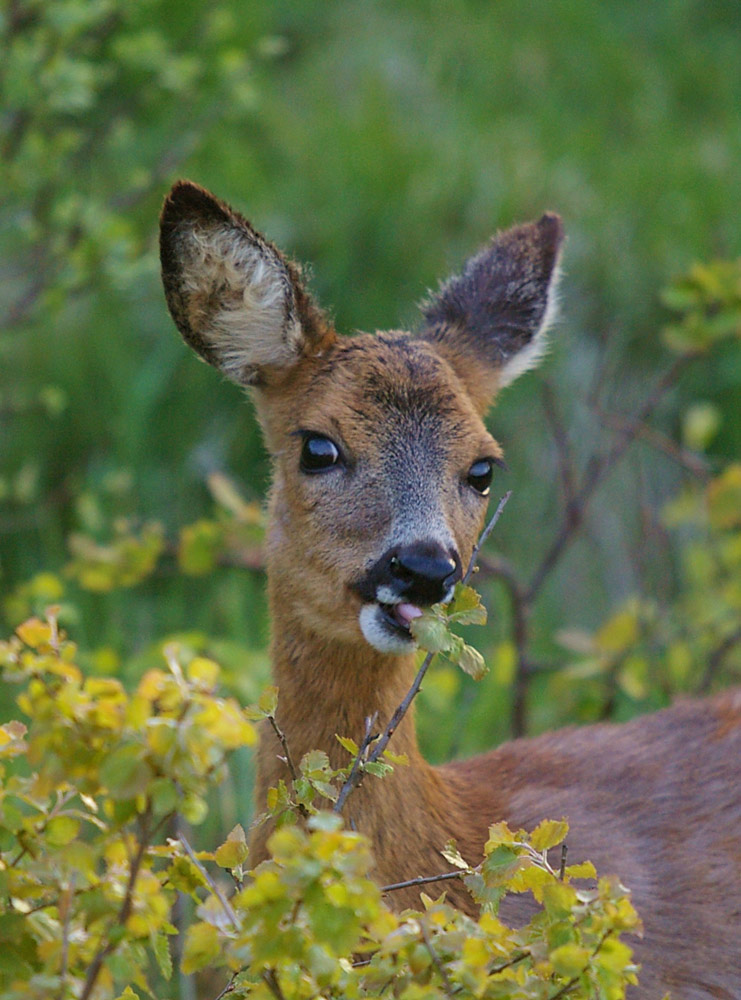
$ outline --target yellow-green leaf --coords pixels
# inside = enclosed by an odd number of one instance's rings
[[[410,628],[413,636],[420,646],[429,652],[444,652],[451,648],[454,638],[451,634],[446,623],[431,614],[426,613],[411,621]]]
[[[530,842],[533,848],[538,851],[546,851],[551,848],[562,842],[568,833],[569,827],[568,822],[564,819],[560,821],[548,820],[543,820],[535,829],[529,837]]]
[[[221,948],[217,929],[209,923],[200,922],[190,926],[187,930],[181,966],[183,972],[187,975],[204,968],[208,965],[219,955]]]
[[[468,674],[475,680],[480,680],[486,673],[488,668],[482,655],[473,647],[465,643],[457,658],[458,666]]]
[[[589,951],[581,946],[572,943],[563,945],[552,951],[549,957],[557,973],[563,976],[573,977],[581,973],[585,968],[589,959]]]
[[[215,851],[214,859],[219,866],[226,869],[234,869],[243,864],[247,857],[248,853],[245,831],[241,825],[237,824],[228,835],[227,840]]]
[[[80,821],[72,817],[64,815],[59,815],[50,819],[45,829],[45,840],[53,847],[61,847],[68,844],[77,837],[80,827]]]

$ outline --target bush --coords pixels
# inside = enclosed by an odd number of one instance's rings
[[[271,858],[250,873],[245,831],[238,825],[215,851],[194,851],[185,831],[205,819],[207,789],[223,779],[229,753],[256,740],[251,719],[275,712],[275,693],[271,691],[249,712],[215,693],[220,671],[213,661],[197,656],[183,662],[175,648],[165,650],[166,668],[149,670],[130,695],[116,679],[85,677],[76,664],[77,648],[61,631],[53,608],[45,620],[30,619],[0,649],[3,680],[21,686],[17,702],[28,722],[9,722],[0,728],[3,785],[0,794],[0,924],[5,944],[0,961],[0,984],[5,998],[126,998],[172,995],[173,955],[180,975],[223,972],[228,981],[205,996],[309,998],[377,996],[382,990],[399,997],[517,997],[545,1000],[560,996],[620,998],[636,971],[620,934],[640,926],[625,889],[612,879],[595,880],[591,865],[552,867],[548,855],[567,835],[567,823],[545,821],[528,836],[501,823],[492,826],[482,865],[470,870],[450,844],[445,853],[482,908],[479,919],[468,918],[445,903],[445,896],[422,896],[423,910],[395,915],[369,876],[373,860],[365,837],[343,828],[341,817],[316,806],[333,795],[331,782],[349,772],[327,774],[319,754],[306,755],[293,789],[272,795],[272,807],[284,820],[270,840]],[[512,929],[498,918],[499,903],[507,892],[530,893],[539,905],[526,926]],[[294,824],[300,811],[310,817],[305,829]]]

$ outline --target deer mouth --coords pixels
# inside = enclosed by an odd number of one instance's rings
[[[420,607],[401,600],[391,603],[377,600],[365,603],[360,609],[359,620],[360,628],[367,642],[380,652],[398,655],[410,653],[415,649],[416,642],[411,632],[410,625],[412,621],[423,613]]]
[[[378,601],[378,606],[380,610],[383,620],[394,629],[406,636],[411,638],[411,632],[410,625],[412,621],[422,615],[422,609],[415,605],[407,602],[401,602],[393,604],[385,604]]]

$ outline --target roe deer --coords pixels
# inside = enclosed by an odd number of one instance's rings
[[[490,483],[502,451],[481,420],[497,391],[539,360],[552,311],[562,227],[556,214],[499,234],[423,305],[421,330],[340,338],[301,285],[298,269],[232,209],[195,184],[180,181],[166,198],[161,221],[161,261],[169,310],[187,343],[234,382],[251,387],[274,469],[266,550],[275,681],[280,690],[278,720],[296,760],[311,748],[325,749],[336,768],[348,762],[334,734],[362,739],[365,718],[376,713],[381,727],[391,716],[415,676],[414,644],[408,625],[420,608],[446,599],[467,564],[484,520]],[[471,864],[480,861],[489,823],[500,820],[531,829],[544,817],[569,819],[569,861],[592,860],[603,875],[614,871],[631,890],[646,931],[635,952],[643,967],[637,996],[660,997],[667,988],[676,1000],[741,998],[741,691],[698,702],[687,702],[623,725],[601,724],[513,742],[473,759],[433,768],[419,755],[412,712],[405,715],[391,746],[410,760],[383,781],[367,780],[349,797],[344,817],[371,838],[381,885],[450,869],[438,852],[451,837]],[[258,762],[258,796],[261,808],[267,788],[289,777],[275,734],[264,728]],[[462,909],[474,909],[466,890],[449,881],[447,896]],[[418,890],[407,889],[389,900],[397,908],[419,905]],[[262,827],[252,839],[253,861],[263,860],[268,829]]]

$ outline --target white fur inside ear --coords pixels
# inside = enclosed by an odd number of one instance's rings
[[[528,344],[504,362],[499,372],[499,384],[502,388],[509,385],[522,374],[538,366],[546,353],[549,347],[547,336],[548,332],[555,322],[558,315],[558,286],[561,275],[560,266],[555,266],[549,283],[546,300],[546,306],[540,326]]]
[[[280,365],[290,363],[300,353],[302,330],[296,312],[292,285],[284,264],[271,248],[249,234],[232,226],[194,228],[190,233],[188,262],[184,270],[187,288],[195,301],[200,302],[204,337],[217,354],[219,366],[228,377],[238,382],[244,381],[246,372],[264,365]]]

